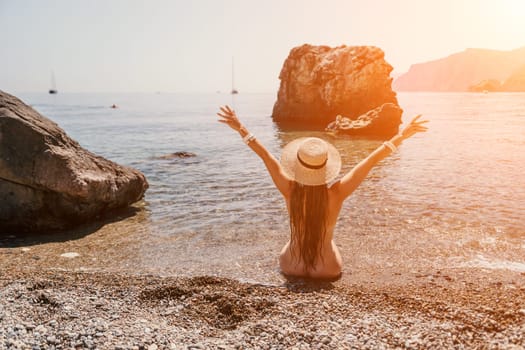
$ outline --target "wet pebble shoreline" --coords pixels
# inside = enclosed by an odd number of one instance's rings
[[[277,287],[243,283],[230,279],[206,276],[185,278],[57,271],[21,271],[0,277],[0,348],[11,349],[284,349],[366,349],[493,348],[520,349],[525,346],[525,287],[522,279],[509,284],[491,283],[486,285],[442,283],[376,287],[296,280]]]

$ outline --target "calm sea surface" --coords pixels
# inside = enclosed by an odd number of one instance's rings
[[[335,137],[322,133],[280,131],[273,123],[270,116],[276,94],[240,94],[234,97],[223,94],[40,94],[26,94],[19,97],[43,114],[56,122],[84,147],[113,161],[139,169],[149,179],[150,187],[141,206],[144,219],[132,225],[147,238],[138,253],[141,268],[168,273],[213,273],[262,280],[271,279],[266,271],[275,272],[278,251],[288,238],[288,222],[284,203],[257,155],[245,146],[238,134],[216,120],[218,105],[233,104],[241,120],[275,156],[279,156],[283,145],[297,137],[311,135],[322,137],[333,143],[342,154],[344,174],[379,145],[381,141],[359,138]],[[404,93],[398,95],[405,124],[413,115],[421,113],[429,121],[429,131],[406,141],[397,153],[381,162],[362,185],[345,203],[335,233],[336,242],[341,249],[347,269],[409,266],[471,266],[525,270],[525,94],[470,94]],[[196,153],[194,158],[165,160],[157,157],[179,151]],[[111,104],[117,104],[119,109],[109,109]]]

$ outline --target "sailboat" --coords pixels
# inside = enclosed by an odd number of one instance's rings
[[[49,94],[57,94],[58,92],[56,88],[56,85],[54,73],[52,70],[51,78],[51,82],[52,86],[50,90],[49,88]]]
[[[232,56],[232,87],[231,94],[238,94],[238,90],[236,88],[235,90],[234,83],[234,59]]]

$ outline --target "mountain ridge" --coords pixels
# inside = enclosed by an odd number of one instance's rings
[[[446,92],[469,91],[470,87],[484,80],[496,80],[501,82],[502,86],[505,86],[504,82],[508,79],[525,65],[525,46],[508,51],[482,48],[468,48],[463,51],[454,53],[448,56],[425,62],[418,63],[411,65],[409,71],[401,75],[393,82],[394,91],[437,91]],[[525,82],[522,90],[525,91]]]

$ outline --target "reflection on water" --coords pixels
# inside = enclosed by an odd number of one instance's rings
[[[283,200],[273,185],[261,160],[243,143],[239,136],[222,124],[216,122],[215,114],[219,105],[233,102],[242,121],[274,155],[279,156],[283,146],[299,136],[318,136],[334,144],[341,153],[343,164],[341,176],[381,144],[380,140],[343,137],[317,132],[281,130],[272,123],[270,115],[275,96],[271,94],[237,95],[234,101],[227,95],[152,94],[120,95],[63,95],[57,96],[29,95],[24,98],[37,109],[54,120],[85,147],[112,160],[138,168],[147,176],[150,186],[145,199],[148,221],[137,224],[137,231],[148,233],[140,238],[138,255],[135,259],[136,268],[167,273],[211,273],[267,280],[276,279],[276,254],[288,238],[288,220]],[[398,269],[454,263],[464,266],[481,254],[488,261],[496,259],[520,263],[525,261],[524,237],[525,169],[525,94],[430,94],[412,93],[398,95],[405,123],[411,116],[421,113],[430,120],[428,133],[416,136],[401,146],[400,151],[379,164],[355,193],[345,202],[334,234],[345,259],[345,265],[349,271],[388,268]],[[180,151],[196,153],[196,158],[158,159],[159,156]],[[125,220],[106,229],[113,232],[130,223]],[[120,105],[119,110],[105,108],[114,103]]]

